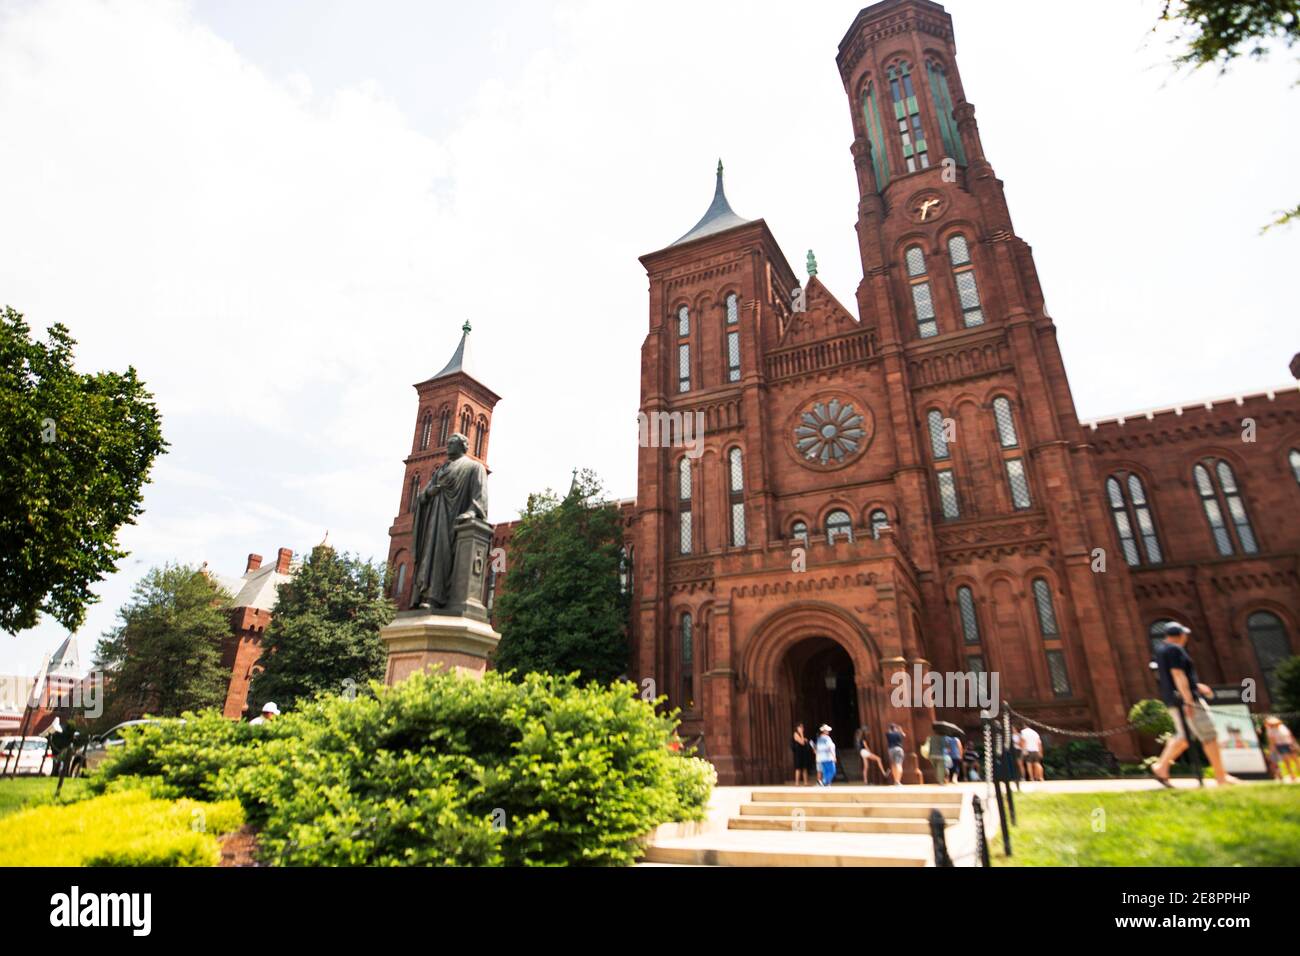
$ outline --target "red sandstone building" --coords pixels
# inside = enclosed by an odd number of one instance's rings
[[[275,563],[263,566],[261,554],[248,554],[245,573],[239,578],[211,575],[230,595],[231,633],[223,640],[221,666],[231,674],[223,710],[224,716],[230,719],[239,719],[245,715],[250,685],[260,658],[266,629],[270,622],[278,596],[278,587],[291,579],[294,571],[293,552],[287,548],[280,548]]]
[[[958,72],[951,19],[929,0],[887,0],[859,12],[836,56],[850,114],[862,275],[852,313],[811,274],[802,284],[763,219],[746,220],[730,210],[719,169],[714,201],[698,224],[673,244],[642,257],[650,282],[648,334],[641,353],[641,411],[648,416],[703,416],[703,454],[652,437],[639,448],[637,499],[625,505],[629,551],[634,555],[631,678],[655,680],[726,783],[785,780],[792,723],[832,723],[842,744],[865,723],[879,752],[886,723],[898,721],[917,743],[937,716],[972,726],[976,710],[892,705],[893,675],[921,670],[997,673],[1002,696],[1019,712],[1054,725],[1083,729],[1121,726],[1132,703],[1154,695],[1149,634],[1168,618],[1189,623],[1201,676],[1209,683],[1256,682],[1259,710],[1270,707],[1268,680],[1278,661],[1296,652],[1300,620],[1300,394],[1295,387],[1080,423],[1028,244],[1017,235]],[[408,600],[411,497],[440,460],[449,429],[469,435],[472,455],[486,462],[488,428],[497,397],[465,372],[465,337],[448,367],[420,386],[416,429],[389,551],[400,607]],[[1107,740],[1117,755],[1135,757],[1139,740],[1123,734]],[[500,526],[496,544],[508,545],[509,526]]]

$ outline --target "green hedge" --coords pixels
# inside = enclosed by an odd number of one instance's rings
[[[259,851],[264,863],[292,865],[619,865],[638,857],[641,837],[662,822],[702,818],[716,776],[708,763],[673,751],[675,721],[637,697],[631,684],[579,686],[574,679],[534,674],[517,683],[491,672],[482,681],[441,674],[415,676],[392,688],[374,687],[374,695],[351,700],[324,697],[261,727],[229,722],[214,713],[187,715],[186,722],[141,727],[104,767],[94,785],[104,789],[117,778],[160,777],[166,792],[195,799],[237,799],[259,832]]]
[[[221,858],[218,836],[238,829],[244,822],[240,806],[234,800],[210,803],[186,799],[175,801],[160,799],[143,789],[128,789],[65,805],[47,805],[21,811],[0,821],[0,866],[215,866]]]

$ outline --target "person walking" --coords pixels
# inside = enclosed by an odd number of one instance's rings
[[[891,723],[886,736],[886,740],[894,785],[901,785],[905,758],[904,743],[906,735],[897,723]]]
[[[1189,746],[1188,734],[1195,735],[1211,764],[1217,783],[1221,786],[1237,784],[1238,780],[1226,772],[1217,738],[1217,734],[1206,699],[1213,693],[1207,685],[1199,683],[1195,666],[1186,648],[1192,630],[1178,622],[1166,624],[1164,642],[1156,652],[1158,679],[1161,696],[1173,720],[1175,732],[1166,744],[1159,758],[1151,768],[1151,773],[1163,787],[1172,787],[1169,777],[1170,766]]]
[[[949,782],[960,782],[963,751],[963,747],[959,738],[950,735],[945,737],[945,763]]]
[[[1019,734],[1022,751],[1024,772],[1022,774],[1025,780],[1044,781],[1043,759],[1044,751],[1041,736],[1035,729],[1028,725],[1022,725]]]
[[[1278,773],[1278,779],[1282,780],[1288,775],[1292,780],[1300,779],[1300,758],[1297,754],[1295,739],[1290,730],[1277,716],[1271,715],[1264,720],[1265,729],[1270,748]]]
[[[803,723],[799,723],[795,726],[791,742],[792,755],[794,762],[795,782],[796,786],[811,784],[809,774],[815,771],[815,762],[813,744],[806,736]]]
[[[830,786],[834,779],[836,774],[837,757],[835,745],[830,735],[832,728],[828,725],[824,724],[819,727],[819,735],[816,741],[816,757],[820,773],[819,784],[823,786]]]

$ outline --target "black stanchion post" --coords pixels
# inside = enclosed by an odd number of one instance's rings
[[[978,865],[986,868],[990,866],[989,852],[984,822],[983,804],[977,794],[973,798],[973,807],[976,830],[976,846]]]
[[[1008,820],[1006,803],[1003,793],[1005,788],[1008,798],[1010,793],[1009,785],[1006,780],[1005,765],[1009,742],[1003,739],[1000,732],[994,735],[994,740],[999,752],[993,768],[993,779],[994,791],[997,801],[1000,829],[1002,834],[1005,856],[1010,857],[1012,853],[1010,835],[1010,825]]]
[[[943,816],[940,810],[936,808],[931,810],[929,817],[929,824],[934,847],[934,858],[936,867],[953,867],[953,862],[947,851],[944,830],[945,825]]]
[[[1004,700],[1002,704],[1004,717],[1003,722],[1003,728],[1005,743],[1005,748],[1008,753],[1008,781],[1015,780],[1016,789],[1020,791],[1020,778],[1018,761],[1019,752],[1014,746],[1014,737],[1011,724],[1011,712],[1008,702]],[[1010,788],[1008,784],[1008,795],[1010,795]],[[1014,809],[1012,813],[1014,824]]]

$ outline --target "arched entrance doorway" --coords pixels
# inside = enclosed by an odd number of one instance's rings
[[[871,728],[873,749],[879,750],[883,740],[877,741],[883,700],[879,650],[860,617],[831,604],[811,601],[788,605],[770,615],[756,627],[741,656],[741,708],[746,717],[740,744],[744,783],[787,783],[793,780],[792,730],[801,721],[811,737],[820,723],[830,723],[844,769],[849,778],[860,780],[860,759],[852,748],[855,729],[864,724]]]
[[[792,705],[795,722],[803,722],[810,737],[815,737],[819,725],[826,724],[832,726],[832,736],[838,748],[845,751],[840,760],[846,764],[855,729],[860,725],[858,696],[853,662],[848,653],[838,642],[826,637],[806,638],[789,649],[783,662],[783,688]],[[853,766],[845,766],[846,773],[852,774]]]

